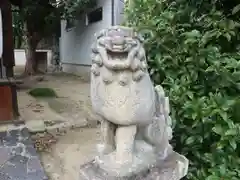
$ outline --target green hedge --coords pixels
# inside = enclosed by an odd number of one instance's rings
[[[239,17],[240,1],[225,1],[211,0],[207,1],[201,0],[197,1],[189,0],[132,0],[133,5],[127,9],[126,14],[128,18],[128,25],[134,27],[143,34],[146,40],[145,46],[148,57],[149,68],[152,78],[156,84],[162,84],[171,100],[172,116],[174,123],[174,137],[172,143],[177,151],[185,155],[190,161],[189,173],[186,179],[193,180],[240,180],[240,102],[239,98],[240,92],[240,22]]]

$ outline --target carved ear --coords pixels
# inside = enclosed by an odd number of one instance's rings
[[[92,59],[92,63],[94,63],[100,66],[100,68],[103,64],[102,60],[99,54],[95,55]]]
[[[98,39],[104,36],[105,36],[106,32],[105,28],[103,31],[102,29],[99,33],[95,33],[95,37]]]
[[[98,52],[97,48],[96,43],[93,43],[91,47],[93,53],[98,53]]]
[[[98,40],[98,44],[104,47],[105,47],[105,40],[103,38]]]

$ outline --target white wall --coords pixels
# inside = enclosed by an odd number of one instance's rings
[[[14,49],[15,65],[17,66],[21,66],[25,65],[26,61],[26,59],[25,50],[23,49]],[[35,50],[38,52],[47,52],[47,64],[50,65],[51,65],[52,55],[52,51],[50,50]]]
[[[73,66],[78,65],[91,65],[91,61],[90,57],[91,51],[91,46],[95,39],[94,34],[102,29],[109,27],[112,25],[112,0],[98,0],[97,5],[95,8],[102,7],[103,9],[103,17],[102,21],[101,21],[87,25],[86,24],[86,15],[82,15],[78,20],[75,27],[68,31],[66,31],[66,21],[62,21],[61,24],[61,28],[60,49],[60,54],[61,62],[64,64],[72,64]],[[64,68],[63,66],[63,70],[64,72]]]
[[[18,66],[19,65],[20,66],[25,65],[26,61],[25,51],[21,49],[15,49],[14,52],[15,61],[15,65]]]

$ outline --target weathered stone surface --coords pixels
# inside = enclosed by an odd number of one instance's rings
[[[45,131],[46,127],[45,126],[44,121],[38,120],[28,120],[30,121],[26,121],[26,126],[30,132],[41,132]]]
[[[179,180],[179,178],[180,174],[185,173],[186,173],[187,169],[182,169],[186,172],[180,172],[178,171],[185,167],[183,167],[187,160],[186,158],[176,153],[173,153],[167,158],[163,161],[158,161],[160,162],[156,165],[145,169],[138,173],[133,173],[129,176],[123,176],[111,175],[106,171],[102,170],[99,166],[95,161],[92,161],[80,167],[80,175],[79,180]]]
[[[40,162],[38,155],[31,141],[30,136],[26,128],[18,128],[20,129],[15,129],[4,132],[0,132],[0,180],[46,180],[48,179],[45,174]]]
[[[142,38],[131,28],[117,26],[102,30],[96,37],[92,50],[91,85],[91,98],[93,111],[100,116],[101,122],[101,130],[102,144],[98,145],[100,154],[95,162],[101,170],[114,177],[120,176],[123,177],[127,176],[132,177],[136,174],[151,169],[152,166],[156,167],[160,160],[165,160],[170,155],[175,153],[169,143],[172,137],[171,118],[169,115],[170,111],[169,104],[169,98],[165,96],[163,88],[161,85],[154,87],[147,69],[147,62],[144,48],[142,42]],[[177,176],[174,180],[178,180],[185,176],[188,166],[188,162],[185,158]],[[157,178],[164,178],[163,173],[157,173],[162,176]],[[92,170],[98,170],[95,168],[90,168]],[[167,162],[160,161],[165,164]]]

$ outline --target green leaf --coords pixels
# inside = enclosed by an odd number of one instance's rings
[[[187,37],[188,38],[202,37],[201,36],[201,35],[200,31],[196,30],[191,30],[193,31],[183,33],[183,35]]]
[[[233,15],[239,12],[240,10],[240,4],[239,4],[233,8],[232,13]]]
[[[196,120],[196,119],[198,115],[197,113],[193,113],[192,115],[192,119],[195,120]]]
[[[219,110],[219,114],[225,122],[226,121],[228,120],[228,116],[226,112],[220,111]]]
[[[195,140],[195,139],[192,135],[190,138],[189,136],[186,140],[186,144],[188,145],[192,144]]]
[[[209,66],[206,70],[206,72],[212,72],[216,71],[216,68],[212,66]]]
[[[219,142],[217,145],[217,149],[223,149],[224,146],[225,145]]]
[[[218,176],[212,175],[210,176],[208,176],[206,180],[220,180]]]
[[[237,147],[236,141],[232,140],[229,141],[229,142],[231,146],[235,151]]]
[[[238,133],[237,129],[233,128],[234,129],[230,129],[225,132],[225,135],[227,136],[231,135],[234,136],[238,134]]]
[[[222,166],[219,166],[219,170],[221,175],[222,176],[226,174],[226,168],[228,168],[224,165],[220,165]]]
[[[225,38],[226,36],[226,38],[230,43],[231,39],[231,35],[229,33],[225,33],[224,36]]]
[[[221,125],[216,125],[216,126],[212,128],[213,132],[214,132],[219,135],[223,135],[223,127],[222,129]]]

